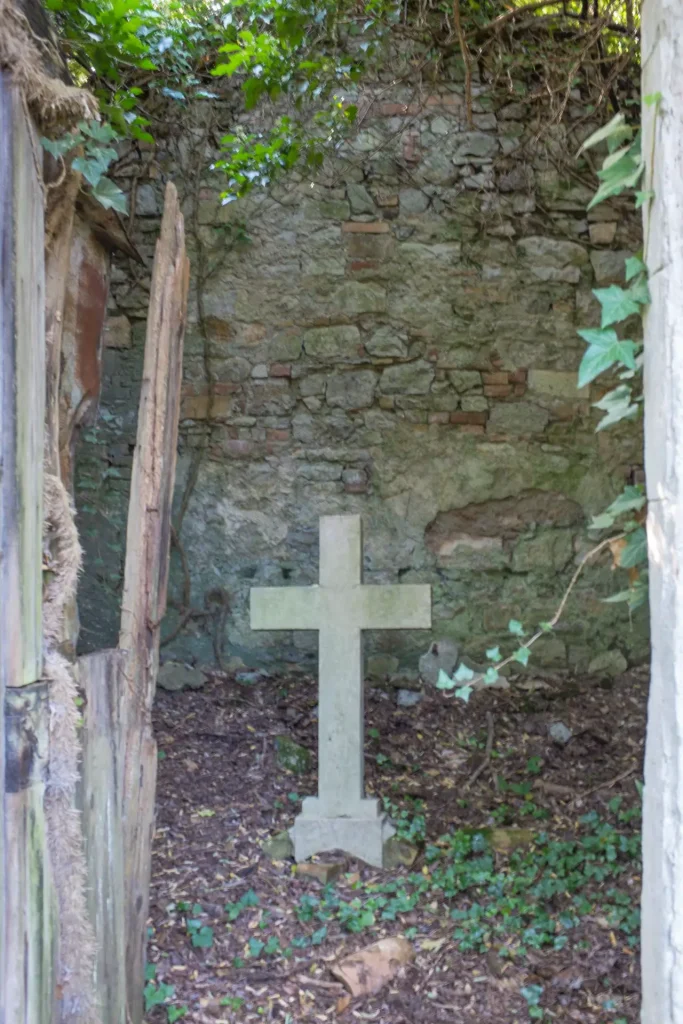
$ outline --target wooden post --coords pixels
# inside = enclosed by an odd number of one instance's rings
[[[78,666],[80,682],[85,698],[82,781],[79,804],[82,809],[82,824],[88,873],[88,911],[97,943],[97,953],[95,986],[99,1013],[98,1024],[126,1024],[126,971],[125,902],[122,821],[122,736],[119,719],[119,702],[123,689],[125,652],[104,651],[79,659]]]
[[[124,866],[126,891],[127,985],[128,1013],[133,1024],[142,1020],[145,955],[155,796],[157,751],[150,720],[158,670],[160,623],[166,608],[172,501],[175,474],[184,334],[189,280],[189,263],[185,254],[184,225],[175,186],[167,184],[164,214],[156,249],[149,308],[136,449],[132,473],[120,639],[119,647],[126,652],[124,691],[120,707],[124,748],[123,804]]]
[[[49,1024],[53,1017],[56,940],[55,905],[45,827],[44,802],[49,708],[46,684],[42,682],[42,484],[45,393],[44,244],[41,148],[19,91],[12,87],[6,73],[0,72],[0,781],[3,797],[0,827],[0,1024]]]

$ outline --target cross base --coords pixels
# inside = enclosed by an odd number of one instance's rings
[[[303,802],[303,813],[297,817],[291,831],[296,861],[301,862],[316,854],[337,850],[341,850],[375,867],[383,867],[384,843],[396,833],[387,816],[379,811],[379,801],[371,799],[363,799],[344,816],[325,816],[324,802],[316,798],[309,798]]]

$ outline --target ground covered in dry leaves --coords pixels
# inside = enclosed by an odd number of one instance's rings
[[[292,824],[303,796],[315,793],[316,685],[310,678],[261,677],[249,685],[228,677],[213,679],[200,691],[158,695],[155,714],[160,751],[157,831],[153,872],[147,1000],[149,1022],[346,1021],[373,1021],[379,1024],[519,1024],[535,1020],[597,1024],[636,1024],[639,1018],[638,935],[640,795],[646,695],[646,676],[632,672],[606,686],[597,680],[561,678],[518,684],[511,690],[475,693],[468,705],[431,690],[415,707],[399,708],[391,687],[368,689],[366,763],[368,792],[383,796],[400,833],[420,849],[414,865],[381,872],[347,859],[337,879],[328,885],[298,874],[292,860],[271,861],[262,844]],[[375,996],[352,999],[329,970],[341,957],[386,936],[407,936],[415,952],[414,960]],[[276,750],[276,737],[285,736],[313,752],[311,771],[297,776],[281,766]],[[560,723],[572,732],[564,746],[549,737],[549,727]]]

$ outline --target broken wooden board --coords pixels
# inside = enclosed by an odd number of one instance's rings
[[[160,237],[157,242],[151,288],[136,447],[132,473],[119,647],[126,652],[124,691],[121,698],[122,734],[125,738],[123,785],[124,872],[126,885],[127,986],[128,1012],[133,1024],[142,1020],[146,937],[154,814],[157,756],[151,721],[151,712],[158,671],[160,623],[166,608],[172,501],[175,476],[183,348],[189,281],[189,264],[185,250],[184,225],[176,189],[168,183]]]
[[[123,685],[123,652],[108,650],[81,658],[78,663],[79,678],[85,699],[83,735],[83,758],[79,805],[81,809],[87,871],[88,912],[97,941],[96,978],[95,984],[99,1011],[99,1024],[126,1024],[125,929],[124,868],[123,864],[121,735],[118,708]]]
[[[44,799],[47,770],[49,708],[46,684],[39,682],[42,670],[42,537],[43,441],[45,397],[44,247],[42,155],[38,137],[19,92],[11,85],[7,73],[0,71],[0,164],[4,174],[0,190],[0,785],[0,880],[0,1015],[4,1024],[48,1024],[53,1020],[56,952],[56,906],[46,834]]]

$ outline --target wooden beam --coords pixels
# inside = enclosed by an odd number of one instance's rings
[[[49,708],[46,685],[40,681],[42,664],[42,488],[45,391],[44,258],[43,198],[40,144],[20,95],[4,72],[0,72],[0,381],[0,777],[2,800],[0,821],[0,1024],[48,1024],[53,1018],[56,916],[45,825],[44,806]]]
[[[85,698],[82,775],[80,799],[88,876],[88,909],[94,933],[97,937],[96,992],[99,1013],[98,1024],[126,1024],[125,925],[124,876],[122,822],[122,737],[119,720],[119,703],[123,687],[124,653],[116,650],[100,652],[80,659],[78,663],[80,682]]]
[[[127,652],[124,691],[121,704],[125,745],[123,792],[128,1012],[133,1024],[141,1021],[154,811],[157,754],[150,720],[158,670],[160,623],[166,608],[172,501],[175,476],[183,349],[190,267],[185,250],[184,226],[176,189],[170,182],[166,188],[165,207],[154,261],[139,412],[137,442],[132,473],[119,647]]]

